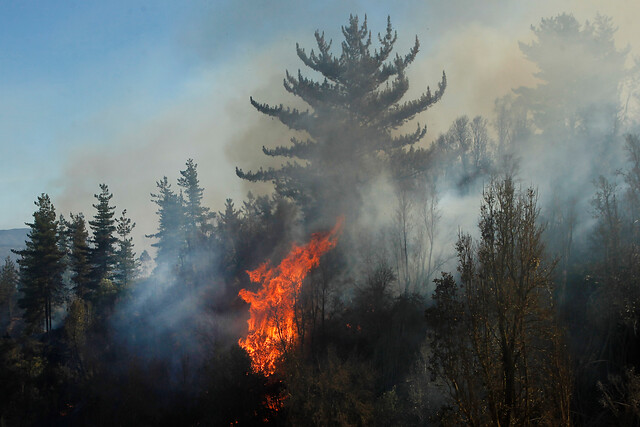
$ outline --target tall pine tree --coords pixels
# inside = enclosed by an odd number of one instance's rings
[[[312,108],[305,111],[260,103],[251,98],[252,105],[263,114],[277,118],[291,129],[307,135],[306,139],[291,138],[292,146],[281,146],[273,149],[263,148],[265,155],[301,160],[287,163],[279,169],[261,169],[256,172],[235,171],[239,177],[252,181],[272,181],[280,194],[294,198],[305,208],[307,214],[332,208],[343,209],[342,201],[352,200],[358,187],[375,177],[390,158],[406,155],[404,148],[411,147],[425,135],[426,127],[418,126],[415,132],[395,136],[391,133],[442,98],[446,85],[445,73],[434,94],[429,89],[417,99],[410,101],[401,101],[410,86],[405,69],[414,61],[419,49],[418,39],[406,56],[391,55],[397,36],[389,19],[385,35],[378,35],[380,46],[372,52],[372,38],[365,19],[361,26],[357,16],[351,16],[348,25],[342,28],[343,38],[341,56],[335,56],[330,52],[331,41],[327,42],[323,33],[315,32],[318,51],[308,53],[297,45],[297,55],[307,67],[323,76],[323,81],[319,82],[305,77],[299,70],[297,76],[286,73],[284,85],[286,91],[302,99]],[[410,156],[424,158],[422,150],[409,150]]]
[[[180,258],[182,249],[185,243],[184,232],[184,226],[185,218],[182,196],[177,194],[171,189],[171,185],[166,176],[161,180],[156,182],[158,190],[157,194],[151,193],[152,200],[158,207],[157,213],[159,217],[158,231],[154,234],[145,236],[159,240],[151,245],[157,248],[156,261],[156,268],[167,267],[172,271],[181,264]]]
[[[31,229],[28,235],[25,249],[13,252],[20,256],[18,263],[20,267],[20,288],[22,295],[18,302],[20,307],[24,309],[24,317],[31,332],[38,332],[43,330],[48,333],[52,328],[52,312],[56,305],[61,302],[63,290],[62,274],[64,270],[64,266],[62,262],[63,254],[59,247],[58,223],[54,207],[48,195],[42,194],[35,203],[38,209],[33,215],[34,219],[33,223],[26,223]]]
[[[138,263],[135,252],[133,250],[133,240],[131,233],[136,224],[132,222],[130,218],[126,216],[126,210],[123,210],[121,216],[116,220],[117,226],[116,231],[119,237],[117,244],[118,248],[116,252],[116,263],[114,279],[120,291],[126,290],[136,278],[138,273]]]
[[[13,316],[14,300],[16,294],[19,277],[13,260],[8,256],[7,256],[0,272],[0,306],[6,306],[9,319]],[[0,316],[4,316],[3,312]]]
[[[67,232],[70,241],[69,264],[72,274],[71,281],[73,282],[75,294],[84,300],[88,299],[91,288],[91,274],[92,270],[90,262],[90,258],[91,250],[89,246],[89,235],[86,226],[85,220],[83,214],[74,215],[72,213]]]
[[[93,232],[91,256],[92,270],[92,285],[96,290],[103,279],[111,279],[115,263],[115,244],[118,240],[114,235],[116,229],[114,217],[115,207],[109,205],[110,201],[113,196],[110,192],[106,184],[100,184],[101,193],[93,196],[99,201],[92,206],[97,210],[92,221],[88,221]]]
[[[625,67],[629,49],[616,50],[614,36],[616,29],[610,19],[598,14],[593,21],[581,25],[572,14],[562,14],[554,17],[541,19],[539,25],[531,28],[535,37],[531,44],[519,43],[523,54],[540,69],[535,76],[541,81],[535,88],[522,87],[515,90],[530,112],[533,125],[547,137],[560,136],[559,140],[578,134],[587,135],[594,134],[600,137],[615,133],[619,124],[621,84],[629,77],[629,71]]]
[[[188,159],[186,163],[187,169],[180,171],[181,177],[178,178],[178,184],[183,190],[185,196],[185,225],[188,234],[198,229],[202,231],[205,225],[207,220],[210,217],[209,208],[202,206],[202,201],[204,189],[199,186],[199,181],[197,173],[197,166],[192,159]]]
[[[187,286],[193,288],[198,283],[203,283],[207,276],[211,277],[208,271],[211,265],[210,253],[207,249],[207,234],[213,229],[207,221],[213,217],[208,208],[202,205],[202,201],[204,189],[200,187],[197,172],[197,166],[192,159],[188,159],[185,170],[180,171],[181,175],[178,179],[178,184],[182,189],[184,196],[184,220],[185,246],[182,252],[183,263],[180,270],[180,280]]]

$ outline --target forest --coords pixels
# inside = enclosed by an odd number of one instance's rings
[[[268,193],[249,192],[243,200],[228,199],[220,212],[205,205],[205,187],[197,173],[209,160],[187,158],[176,182],[160,176],[148,201],[156,206],[156,232],[148,236],[154,251],[138,253],[131,234],[139,220],[113,204],[108,184],[98,184],[85,213],[59,213],[48,193],[38,195],[24,248],[3,260],[0,277],[0,426],[47,425],[355,425],[500,425],[640,425],[640,241],[640,69],[628,49],[615,47],[615,22],[601,14],[584,23],[568,13],[542,19],[531,27],[532,42],[520,43],[521,53],[537,67],[538,84],[495,99],[492,115],[469,117],[463,110],[440,135],[429,135],[424,121],[456,87],[448,83],[446,70],[417,96],[409,97],[409,69],[421,52],[417,36],[406,52],[398,52],[395,41],[412,36],[396,31],[389,17],[386,28],[370,29],[366,17],[351,15],[341,28],[342,40],[330,40],[316,30],[314,47],[295,45],[302,70],[284,72],[283,88],[296,107],[250,97],[254,112],[279,121],[291,137],[274,148],[253,140],[254,150],[264,156],[265,166],[252,170],[236,167],[237,180],[270,184]]]

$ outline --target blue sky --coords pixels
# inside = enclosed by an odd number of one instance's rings
[[[315,29],[325,30],[338,46],[341,27],[352,13],[368,16],[372,32],[384,31],[389,13],[399,34],[400,53],[419,35],[422,48],[411,75],[419,91],[437,82],[444,68],[450,76],[450,92],[439,111],[419,120],[426,121],[435,134],[453,113],[484,114],[492,101],[485,102],[487,86],[493,87],[495,96],[522,84],[532,84],[531,71],[519,56],[517,44],[541,18],[569,10],[582,20],[593,16],[597,11],[614,16],[622,41],[638,36],[631,18],[637,15],[637,2],[622,0],[613,6],[603,1],[541,1],[531,8],[506,0],[479,2],[468,0],[405,2],[359,1],[280,1],[252,0],[220,1],[0,1],[0,189],[0,229],[20,227],[32,217],[34,199],[42,192],[49,193],[60,213],[83,211],[87,217],[93,215],[91,204],[101,182],[109,183],[119,210],[126,207],[138,225],[138,241],[155,228],[154,208],[148,199],[156,181],[166,174],[173,182],[189,156],[196,160],[209,205],[217,211],[227,197],[241,198],[248,188],[232,173],[236,164],[247,168],[259,165],[263,138],[287,142],[287,132],[262,118],[248,103],[249,95],[270,102],[288,102],[281,83],[285,68],[295,72],[300,65],[295,55],[295,42],[311,49]],[[490,54],[476,57],[478,49],[488,49]]]
[[[128,110],[127,119],[144,120],[157,114],[178,97],[194,74],[206,67],[211,68],[233,59],[257,44],[270,43],[285,31],[293,31],[311,25],[300,18],[323,15],[332,2],[310,3],[310,8],[303,2],[283,2],[273,8],[270,2],[231,1],[206,2],[132,1],[93,2],[0,1],[0,156],[3,160],[0,175],[2,214],[0,218],[0,228],[19,227],[30,215],[33,200],[42,192],[54,193],[63,190],[52,184],[61,173],[67,158],[75,148],[109,143],[109,134],[118,131],[113,123],[97,124],[94,116],[113,105]],[[277,15],[291,17],[283,22]]]
[[[138,104],[139,113],[152,114],[154,106],[169,101],[190,65],[175,47],[176,34],[187,20],[187,12],[177,7],[152,8],[130,2],[105,2],[100,6],[93,2],[9,2],[0,3],[0,121],[0,158],[4,159],[0,174],[0,184],[3,188],[0,203],[3,207],[0,228],[18,226],[30,217],[24,215],[25,200],[34,199],[40,192],[56,192],[49,182],[60,173],[66,157],[75,144],[91,144],[92,136],[69,138],[95,112],[126,97]],[[154,63],[163,63],[163,67],[148,68]]]

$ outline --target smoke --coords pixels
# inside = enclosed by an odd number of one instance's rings
[[[202,203],[218,212],[227,198],[241,200],[249,189],[260,194],[271,191],[271,184],[254,185],[236,178],[234,166],[247,170],[279,165],[282,160],[266,157],[259,148],[287,145],[292,133],[278,121],[261,115],[249,103],[249,96],[270,104],[305,108],[281,87],[285,69],[293,73],[302,66],[295,55],[294,41],[309,50],[313,47],[312,29],[325,25],[325,16],[320,23],[267,28],[285,34],[285,43],[270,35],[264,43],[247,36],[240,45],[241,54],[232,55],[226,63],[206,57],[203,67],[192,72],[179,91],[146,116],[138,111],[130,121],[135,104],[128,99],[97,113],[70,137],[76,139],[63,172],[51,185],[58,191],[54,199],[59,212],[82,212],[91,217],[91,204],[99,182],[108,183],[118,210],[125,209],[136,223],[134,240],[138,254],[152,242],[143,236],[157,231],[156,206],[150,202],[148,194],[155,191],[155,181],[167,175],[173,183],[188,157],[199,163],[198,174],[206,195]],[[529,25],[538,25],[542,17],[553,17],[565,10],[573,11],[579,24],[595,18],[597,12],[612,16],[618,28],[615,38],[619,50],[629,41],[640,39],[639,30],[630,17],[640,13],[640,6],[635,3],[566,2],[559,7],[554,1],[538,2],[535,7],[515,6],[512,2],[496,1],[483,4],[456,1],[391,12],[392,21],[399,34],[398,52],[404,53],[417,33],[423,46],[409,72],[410,89],[405,99],[415,99],[429,86],[434,89],[444,69],[449,83],[442,100],[415,120],[428,125],[428,133],[421,146],[429,148],[440,134],[445,134],[456,117],[482,115],[492,124],[495,120],[495,99],[510,95],[517,98],[514,88],[535,88],[544,83],[536,74],[540,67],[525,57],[518,42],[531,43],[534,37]],[[407,245],[411,253],[410,266],[401,267],[398,225],[402,202],[397,187],[383,174],[362,191],[362,205],[352,208],[362,214],[351,225],[346,237],[354,266],[366,264],[365,258],[385,258],[397,270],[399,289],[402,281],[413,283],[413,289],[428,295],[430,286],[420,288],[418,282],[455,269],[454,244],[458,231],[475,233],[483,186],[491,177],[487,175],[461,190],[457,183],[442,177],[432,189],[421,189],[424,198],[410,202],[407,226],[417,236]],[[523,186],[537,186],[545,217],[553,217],[553,200],[572,200],[577,214],[576,234],[586,235],[592,222],[588,203],[593,194],[592,180],[600,173],[612,174],[625,165],[620,150],[622,129],[608,142],[601,139],[610,134],[611,122],[593,121],[584,129],[565,138],[532,127],[531,135],[513,142],[511,154],[520,166],[516,177]],[[217,298],[216,277],[189,290],[181,287],[171,271],[161,271],[139,285],[131,299],[119,306],[114,327],[125,343],[140,354],[149,352],[178,364],[170,338],[162,348],[152,346],[182,329],[181,341],[187,354],[198,354],[204,330],[214,327],[236,331],[243,323],[238,319],[212,313],[207,303]],[[436,218],[429,248],[424,207],[432,200],[436,201],[431,214]],[[383,31],[386,13],[375,10],[369,20],[372,31]],[[333,33],[335,51],[341,38],[335,28],[344,22],[344,13],[324,26]],[[605,85],[609,73],[596,73],[597,79],[577,89],[586,90]],[[196,50],[205,49],[202,39],[209,31],[189,33],[186,40],[198,45]],[[611,93],[590,93],[589,105],[612,101]],[[497,132],[489,125],[493,151],[497,150]],[[610,158],[602,165],[602,147],[609,147]],[[563,61],[555,51],[541,61]],[[570,72],[558,85],[569,84],[573,76]],[[415,129],[414,121],[398,132]],[[568,99],[568,104],[578,104],[585,99]],[[422,272],[429,252],[428,273]],[[79,142],[86,137],[92,142],[86,146]],[[214,47],[212,52],[228,52]],[[373,238],[370,230],[380,230]]]
[[[263,165],[278,165],[280,159],[271,159],[261,154],[260,147],[287,144],[291,134],[278,122],[262,116],[247,103],[249,96],[274,104],[296,105],[297,100],[284,92],[281,83],[285,69],[294,72],[303,67],[295,55],[295,41],[308,49],[314,47],[313,30],[318,27],[334,39],[336,49],[341,38],[338,27],[350,12],[367,14],[373,33],[384,30],[384,20],[389,13],[399,34],[398,52],[404,52],[417,34],[421,41],[421,52],[409,70],[410,88],[407,98],[418,96],[428,85],[435,86],[443,69],[447,72],[449,86],[443,100],[416,120],[428,125],[429,132],[423,143],[427,145],[460,114],[491,116],[494,100],[521,86],[533,87],[539,81],[534,77],[535,66],[525,58],[518,46],[519,41],[529,42],[533,36],[529,27],[538,23],[541,17],[553,16],[565,10],[571,11],[581,23],[594,17],[597,12],[611,16],[618,27],[616,41],[620,48],[640,37],[631,17],[639,6],[631,2],[537,2],[535,6],[517,6],[505,1],[477,4],[465,1],[388,9],[372,4],[335,5],[330,14],[303,10],[295,5],[272,7],[251,2],[201,14],[196,24],[182,30],[179,39],[190,55],[202,58],[202,66],[192,70],[173,93],[150,108],[146,100],[123,98],[56,137],[74,141],[67,150],[63,171],[44,191],[53,193],[58,210],[63,213],[82,211],[90,217],[92,197],[101,181],[110,184],[118,209],[126,208],[137,225],[134,236],[138,251],[149,248],[150,242],[142,236],[155,230],[155,209],[148,196],[155,188],[155,181],[166,175],[174,179],[187,158],[194,158],[201,166],[199,172],[205,190],[206,204],[219,211],[227,197],[241,199],[248,189],[259,192],[269,191],[270,186],[255,187],[239,180],[233,172],[236,165],[246,170]],[[259,22],[248,21],[243,11],[261,9]],[[283,19],[293,8],[302,19]],[[236,28],[231,24],[235,15],[243,23]],[[148,64],[148,69],[164,67],[162,62]],[[134,97],[149,96],[146,92],[132,91]]]
[[[55,199],[58,211],[63,213],[83,211],[89,218],[92,214],[93,194],[97,193],[98,183],[106,182],[114,195],[113,202],[119,210],[126,209],[137,225],[134,231],[134,241],[139,253],[144,249],[150,250],[151,241],[143,236],[155,233],[157,225],[156,207],[150,200],[149,194],[156,191],[156,182],[166,175],[176,190],[175,182],[187,159],[192,157],[200,165],[198,172],[201,185],[205,188],[203,204],[215,210],[221,209],[226,198],[240,199],[247,191],[234,174],[235,162],[230,162],[225,153],[225,145],[230,141],[245,140],[246,129],[254,129],[262,118],[255,114],[248,101],[249,92],[269,82],[270,75],[264,65],[260,74],[255,73],[255,62],[260,60],[255,57],[250,61],[243,60],[212,70],[203,70],[188,81],[179,97],[151,117],[143,117],[138,123],[128,120],[129,112],[126,104],[111,107],[108,111],[100,111],[91,122],[86,124],[87,135],[94,135],[93,143],[72,150],[69,154],[63,175],[54,181],[53,186],[59,189]],[[240,97],[237,92],[239,87],[244,87],[248,95]],[[241,147],[239,153],[250,152]],[[236,120],[244,117],[241,124]],[[98,130],[90,131],[95,126]]]
[[[547,50],[528,57],[526,46],[539,41],[531,26],[538,27],[544,18],[554,18],[565,10],[544,1],[537,8],[507,7],[505,2],[471,6],[465,2],[454,2],[447,5],[430,6],[429,18],[416,28],[422,42],[422,52],[409,70],[410,89],[405,99],[417,98],[428,85],[434,87],[443,68],[447,74],[448,86],[443,99],[415,120],[428,124],[429,134],[420,145],[429,148],[438,136],[446,132],[455,118],[464,114],[473,117],[479,114],[488,120],[488,131],[491,138],[489,149],[496,159],[493,173],[498,176],[508,172],[499,164],[505,155],[511,159],[508,164],[517,165],[515,178],[523,188],[532,186],[538,189],[544,220],[567,213],[557,212],[553,200],[568,200],[567,206],[558,208],[575,210],[576,245],[587,244],[586,235],[592,223],[590,201],[594,193],[593,180],[602,174],[613,177],[624,165],[621,136],[625,132],[620,119],[605,110],[619,108],[624,94],[619,89],[631,67],[629,56],[620,64],[612,57],[605,61],[595,36],[591,41],[576,41],[573,34],[559,34],[554,45],[543,46]],[[441,178],[432,196],[437,198],[438,232],[432,243],[443,262],[436,263],[443,269],[454,270],[453,247],[458,231],[475,233],[483,184],[488,184],[492,177],[487,174],[462,191],[450,178]],[[354,235],[362,229],[387,230],[381,239],[391,242],[398,237],[398,210],[409,210],[407,227],[415,231],[420,228],[420,201],[413,201],[403,208],[395,186],[383,175],[363,191],[364,206],[345,206],[350,210],[361,212]],[[254,169],[258,166],[277,166],[277,159],[260,156],[259,145],[286,144],[291,134],[284,136],[273,126],[274,121],[266,118],[247,131],[227,152],[243,169]],[[512,123],[514,136],[519,125],[524,133],[513,137],[509,153],[500,153],[496,128],[496,100],[505,97],[512,99],[512,110],[523,108],[528,111],[523,123]],[[616,17],[628,14],[631,6],[600,9],[596,3],[581,3],[574,15],[582,33],[599,24],[600,12]],[[274,86],[266,88],[255,98],[273,105],[281,103],[297,107],[292,96],[282,101],[284,91],[274,80]],[[615,50],[624,52],[626,42],[634,30],[615,32]],[[582,123],[571,123],[555,128],[541,119],[546,114],[569,122],[579,115]],[[397,51],[401,53],[412,35],[396,21],[401,36]],[[260,135],[262,143],[253,145],[253,155],[240,149]],[[409,243],[410,251],[425,252],[424,241]],[[415,121],[398,130],[402,132],[413,130]],[[415,255],[417,264],[425,262]],[[303,74],[315,76],[303,68]],[[303,47],[311,50],[312,44]]]

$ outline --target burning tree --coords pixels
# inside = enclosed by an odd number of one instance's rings
[[[291,138],[292,146],[281,146],[271,149],[263,147],[265,155],[301,160],[288,162],[279,169],[261,169],[256,172],[236,170],[237,176],[252,181],[272,181],[280,194],[294,198],[305,210],[306,214],[319,215],[322,211],[333,217],[344,209],[344,203],[355,200],[357,186],[366,182],[378,173],[385,162],[398,156],[405,157],[406,153],[403,149],[417,143],[426,134],[426,127],[418,125],[414,133],[393,136],[392,132],[430,107],[442,97],[446,86],[445,73],[434,94],[429,89],[416,100],[401,102],[409,87],[409,82],[404,70],[414,61],[419,49],[418,38],[406,56],[390,56],[397,38],[389,18],[385,36],[378,34],[379,48],[371,52],[372,38],[365,19],[361,26],[357,16],[351,16],[348,25],[342,28],[343,38],[341,55],[337,57],[330,52],[331,44],[319,30],[315,34],[319,52],[308,52],[297,45],[297,55],[306,66],[323,75],[325,80],[318,82],[305,77],[299,71],[297,76],[286,73],[284,85],[286,91],[302,99],[312,109],[305,111],[260,103],[251,98],[252,105],[263,114],[277,118],[291,129],[307,136],[303,139]],[[425,150],[411,150],[409,154],[415,162],[401,162],[421,167],[426,154]]]
[[[253,282],[262,284],[262,288],[255,292],[251,292],[244,289],[240,291],[240,297],[251,305],[250,312],[252,317],[248,320],[249,330],[248,338],[239,340],[239,345],[247,351],[252,360],[252,366],[255,371],[270,375],[274,373],[276,362],[290,346],[294,344],[298,333],[295,321],[295,305],[303,280],[311,269],[318,266],[322,255],[335,246],[337,242],[337,235],[342,227],[342,219],[329,233],[315,233],[308,244],[299,247],[294,245],[288,256],[276,267],[272,267],[267,263],[248,273]]]

